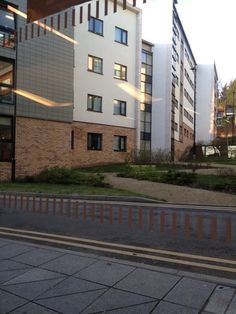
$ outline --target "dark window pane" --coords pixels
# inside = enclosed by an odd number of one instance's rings
[[[101,150],[102,148],[102,134],[90,133],[88,133],[88,150]]]
[[[12,157],[12,152],[13,144],[11,143],[4,142],[0,142],[0,161],[7,162],[7,161],[11,161]]]
[[[99,35],[103,35],[103,21],[95,18],[94,17],[90,17],[89,23],[88,30],[94,33]]]
[[[0,117],[0,141],[11,140],[12,140],[12,118],[8,117]]]

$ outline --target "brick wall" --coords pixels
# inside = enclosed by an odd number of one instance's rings
[[[77,167],[103,164],[120,163],[124,162],[128,152],[113,152],[113,135],[127,136],[127,151],[133,150],[135,141],[135,129],[124,128],[105,125],[87,123],[73,122],[73,124],[60,122],[18,117],[17,120],[16,145],[16,177],[23,177],[27,175],[33,175],[46,168],[55,167]],[[98,151],[87,150],[87,133],[103,133],[102,150]],[[0,163],[0,180],[10,179],[11,173],[11,164],[4,163]],[[71,149],[71,131],[74,130],[74,150]]]
[[[70,143],[71,124],[67,123],[25,118],[17,118],[16,143],[16,177],[35,174],[48,167],[71,167]]]
[[[120,163],[124,162],[128,152],[134,148],[135,142],[135,129],[118,127],[112,126],[95,124],[87,123],[74,122],[73,127],[75,134],[75,148],[72,155],[73,163],[73,167],[81,166],[96,165],[103,164],[116,163]],[[102,151],[97,151],[87,150],[87,133],[91,133],[99,133],[103,134],[102,145]],[[113,135],[127,136],[127,152],[113,152]]]
[[[176,161],[180,160],[183,155],[186,151],[188,149],[192,148],[194,143],[193,134],[193,130],[190,128],[184,123],[183,124],[183,137],[182,135],[183,140],[182,142],[178,141],[175,141],[175,159]],[[185,135],[184,129],[186,129],[186,133]],[[190,136],[191,133],[191,138]],[[188,136],[186,135],[188,134]],[[188,133],[187,132],[188,130]]]
[[[1,162],[0,165],[0,181],[9,181],[11,178],[11,163]]]

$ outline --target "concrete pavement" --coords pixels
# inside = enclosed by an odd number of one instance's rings
[[[147,313],[162,314],[195,314],[200,313],[205,314],[216,313],[236,314],[236,280],[226,279],[178,271],[179,270],[161,268],[122,260],[103,257],[93,254],[88,254],[12,240],[0,238],[0,313],[18,313],[41,314],[66,313],[70,314],[77,313],[112,313],[117,314],[134,313],[143,314]]]

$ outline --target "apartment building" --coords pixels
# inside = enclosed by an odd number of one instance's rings
[[[0,136],[1,154],[0,173],[1,179],[9,179],[14,169],[15,162],[16,177],[34,174],[47,167],[73,167],[105,163],[124,162],[128,152],[136,146],[139,139],[139,97],[134,97],[133,90],[140,90],[141,48],[141,13],[139,9],[127,6],[125,11],[118,3],[116,15],[103,15],[104,9],[100,7],[100,15],[97,19],[96,7],[91,6],[88,13],[88,6],[83,7],[84,17],[90,15],[89,21],[85,18],[81,24],[81,10],[79,6],[48,17],[38,23],[26,24],[26,19],[21,15],[14,14],[6,8],[9,3],[4,2],[0,9],[1,15],[1,32],[7,32],[7,38],[14,37],[10,41],[4,40],[0,52],[0,65],[3,70],[1,77]],[[26,12],[26,0],[13,0],[10,5],[21,12]],[[2,21],[2,17],[7,21],[11,21],[11,28]],[[18,36],[16,46],[15,34],[17,29]],[[12,87],[16,87],[16,92],[12,93]],[[113,2],[109,2],[109,6],[113,6]],[[16,137],[14,130],[16,126]]]
[[[213,141],[216,136],[217,128],[217,110],[218,88],[218,76],[216,66],[215,64],[197,64],[197,77],[196,110],[196,143],[209,144]]]
[[[147,6],[142,5],[143,15],[143,28],[142,37],[153,44],[153,71],[152,100],[152,117],[151,150],[154,151],[161,149],[171,153],[173,160],[178,160],[184,153],[192,148],[195,142],[195,117],[196,95],[196,62],[192,51],[176,8],[177,1],[169,0],[150,0]]]

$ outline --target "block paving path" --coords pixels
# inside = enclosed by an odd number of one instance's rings
[[[236,314],[236,280],[223,279],[152,266],[89,254],[61,249],[0,238],[0,314],[11,313],[46,314],[61,313],[66,314],[83,313],[87,314],[96,313],[105,313],[120,314],[133,313],[143,314],[147,313],[160,314],[208,314],[212,313],[219,314]]]

